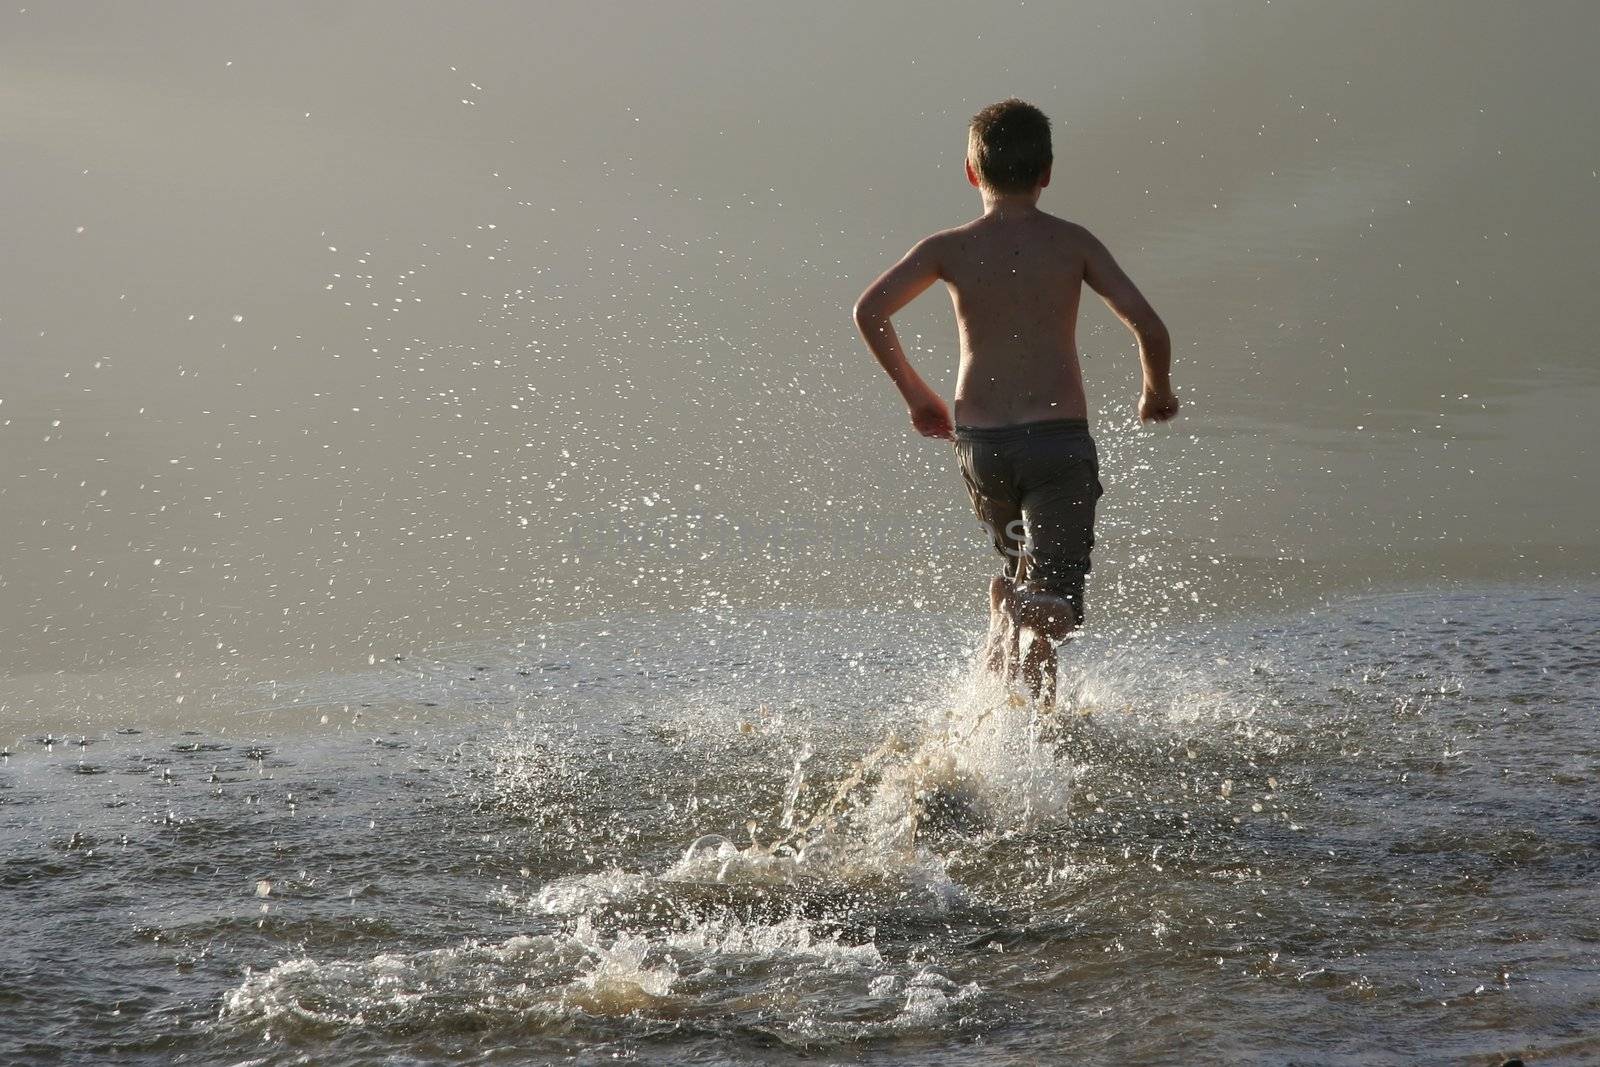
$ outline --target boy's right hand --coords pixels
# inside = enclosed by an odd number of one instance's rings
[[[930,389],[907,400],[913,426],[921,436],[939,439],[954,439],[953,419],[944,400]]]
[[[1147,387],[1143,390],[1138,406],[1138,415],[1141,422],[1164,422],[1173,418],[1179,410],[1179,402],[1171,389],[1154,389]]]

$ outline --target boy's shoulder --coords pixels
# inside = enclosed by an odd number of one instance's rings
[[[1045,224],[1059,233],[1063,238],[1078,241],[1089,241],[1094,240],[1093,234],[1084,226],[1076,222],[1041,211],[1040,215]]]
[[[932,233],[917,243],[910,254],[920,257],[924,256],[936,263],[960,258],[963,251],[980,249],[983,238],[993,233],[994,221],[986,216],[981,217]],[[1053,240],[1088,253],[1100,242],[1086,227],[1080,224],[1040,211],[1032,221]]]
[[[994,222],[989,216],[980,216],[966,222],[930,234],[921,243],[930,247],[952,244],[983,233],[993,228]],[[1034,217],[1035,225],[1067,240],[1094,241],[1094,236],[1087,228],[1080,224],[1040,210]]]

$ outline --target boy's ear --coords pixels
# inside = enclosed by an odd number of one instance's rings
[[[969,156],[965,161],[965,173],[970,185],[974,187],[980,187],[980,181],[976,173]]]
[[[1048,186],[1051,180],[1052,166],[1047,166],[1044,170],[1039,186],[1042,189]]]

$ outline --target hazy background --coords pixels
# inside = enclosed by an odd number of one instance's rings
[[[1595,572],[1596,264],[1600,7],[1587,3],[1278,3],[868,4],[42,4],[0,13],[0,713],[20,732],[243,709],[259,682],[458,640],[535,638],[550,621],[660,611],[828,607],[973,612],[989,560],[946,447],[912,438],[898,400],[854,335],[847,309],[864,284],[920,237],[980,209],[960,170],[968,115],[1010,93],[1035,101],[1055,119],[1057,167],[1043,204],[1104,237],[1172,325],[1185,415],[1173,430],[1129,428],[1137,365],[1127,334],[1096,304],[1080,330],[1108,486],[1090,609],[1102,625],[1308,607],[1327,597],[1448,582],[1584,580]],[[949,393],[957,354],[948,300],[930,292],[903,319],[919,365]]]

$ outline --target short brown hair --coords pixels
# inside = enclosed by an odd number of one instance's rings
[[[969,133],[969,158],[983,186],[997,192],[1027,192],[1039,185],[1053,161],[1049,119],[1036,107],[1017,98],[1009,98],[984,108],[972,118]]]

